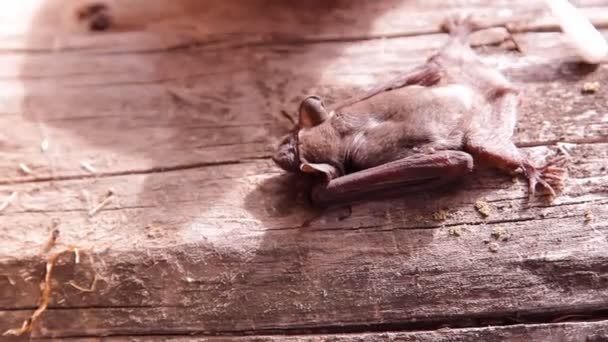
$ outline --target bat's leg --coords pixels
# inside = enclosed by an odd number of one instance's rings
[[[481,92],[485,92],[489,90],[494,90],[489,92],[489,96],[497,96],[512,88],[510,82],[498,71],[493,67],[486,64],[475,52],[470,46],[469,37],[470,33],[480,28],[479,25],[473,21],[470,16],[459,16],[457,17],[450,17],[445,20],[442,27],[450,34],[450,38],[444,47],[436,54],[429,58],[429,63],[435,63],[443,70],[442,79],[447,82],[453,82],[461,84],[466,84]]]
[[[460,15],[456,16],[451,16],[446,18],[441,25],[441,29],[445,32],[449,33],[450,37],[447,43],[433,56],[428,59],[442,65],[448,64],[453,65],[459,65],[465,62],[471,62],[478,63],[480,62],[477,56],[470,46],[469,39],[469,35],[478,28],[478,25],[475,23],[470,15]]]
[[[555,196],[555,189],[562,188],[566,170],[558,166],[565,160],[561,159],[554,160],[541,167],[534,166],[530,160],[523,156],[512,142],[512,134],[515,127],[519,102],[519,93],[506,78],[499,72],[483,64],[470,47],[468,41],[468,35],[478,27],[468,16],[448,18],[442,26],[450,33],[451,38],[444,48],[435,56],[430,59],[447,69],[452,70],[452,76],[463,79],[473,87],[482,90],[487,99],[492,105],[487,113],[479,113],[480,117],[474,121],[475,126],[469,129],[469,135],[465,142],[465,150],[474,156],[476,161],[480,161],[502,170],[512,173],[519,169],[528,180],[530,197],[534,196],[536,188],[539,184]]]
[[[362,101],[370,98],[380,93],[412,85],[431,86],[437,84],[441,79],[441,72],[439,66],[434,63],[427,63],[417,67],[410,71],[398,76],[387,82],[373,88],[357,96],[336,104],[330,108],[330,111],[336,111]]]
[[[515,173],[518,169],[528,180],[530,197],[534,196],[536,188],[539,184],[554,196],[557,190],[561,190],[566,174],[566,170],[560,167],[564,162],[565,158],[556,158],[541,167],[534,166],[530,160],[521,154],[510,138],[515,125],[517,107],[519,102],[517,92],[507,90],[497,96],[494,103],[492,116],[477,124],[485,126],[473,128],[471,133],[465,141],[465,150],[474,156],[476,161],[484,163],[510,173]]]
[[[446,65],[462,64],[466,62],[471,62],[476,64],[481,63],[474,52],[470,47],[468,41],[468,35],[478,27],[470,17],[450,17],[443,24],[443,29],[449,32],[451,37],[448,43],[435,55],[429,58],[427,62],[421,65],[359,95],[337,104],[331,107],[329,111],[336,111],[352,105],[370,98],[380,93],[412,85],[431,86],[438,84],[441,80],[446,78]]]
[[[405,193],[426,190],[455,180],[471,172],[473,165],[472,156],[462,151],[439,151],[431,154],[419,154],[336,178],[327,183],[319,185],[312,190],[312,202],[318,205],[325,205],[349,203],[380,196],[393,196]]]

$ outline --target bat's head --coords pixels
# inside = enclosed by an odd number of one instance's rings
[[[309,96],[301,102],[298,112],[298,122],[292,131],[284,137],[279,145],[275,154],[272,159],[280,167],[286,171],[291,172],[298,172],[300,171],[307,172],[300,158],[300,147],[299,136],[300,130],[314,127],[324,122],[329,116],[329,115],[321,99],[317,96]]]

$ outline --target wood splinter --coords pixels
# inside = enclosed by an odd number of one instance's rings
[[[107,193],[105,198],[98,204],[88,212],[89,217],[93,217],[94,216],[102,209],[108,204],[111,202],[114,197],[114,189],[110,188]]]
[[[0,212],[4,211],[14,200],[17,197],[18,193],[17,191],[13,191],[0,205]]]
[[[49,147],[49,143],[48,139],[43,139],[41,142],[40,147],[42,153],[43,151],[43,153],[47,151]]]
[[[30,167],[26,164],[24,163],[19,163],[19,168],[25,175],[29,175],[33,174],[33,172]]]
[[[97,172],[97,170],[93,167],[91,163],[87,161],[81,161],[80,166],[85,170],[91,173],[92,174],[96,174]]]
[[[75,283],[73,280],[67,283],[71,286],[82,292],[94,292],[98,278],[97,274],[95,274],[90,286],[87,288],[81,286]]]
[[[8,282],[11,286],[15,286],[16,283],[14,279],[11,278],[9,274],[2,273],[1,275],[0,273],[0,276],[2,276],[6,278]]]

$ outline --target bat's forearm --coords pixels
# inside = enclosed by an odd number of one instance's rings
[[[422,154],[409,157],[333,179],[328,183],[314,187],[312,194],[312,201],[318,205],[325,205],[354,202],[372,197],[383,196],[393,196],[402,193],[415,192],[435,187],[460,177],[470,172],[473,167],[473,159],[469,154],[459,151],[441,151],[431,154]]]
[[[441,74],[440,67],[434,63],[427,63],[417,67],[410,71],[400,75],[389,81],[373,88],[357,96],[337,104],[331,107],[329,110],[336,111],[368,99],[378,94],[388,91],[412,85],[431,86],[437,84],[441,79]]]

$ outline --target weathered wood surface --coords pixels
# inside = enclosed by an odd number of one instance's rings
[[[441,329],[434,331],[373,333],[354,334],[275,336],[233,337],[161,337],[152,336],[129,337],[128,341],[134,342],[145,341],[156,341],[179,342],[184,341],[219,342],[296,342],[305,341],[314,342],[318,341],[337,342],[371,342],[380,341],[403,342],[443,342],[466,341],[508,341],[517,342],[540,341],[576,342],[580,341],[603,342],[608,334],[608,322],[603,320],[598,322],[563,323],[541,324],[521,324],[505,327],[490,327],[455,329]],[[96,339],[84,338],[76,338],[67,340],[73,342],[97,342]],[[104,341],[112,342],[128,340],[124,337],[107,337]]]
[[[59,1],[24,1],[1,14],[7,25],[0,28],[0,199],[17,192],[16,198],[0,215],[0,331],[20,325],[36,306],[45,263],[40,253],[56,221],[61,243],[80,245],[82,262],[75,266],[73,256],[63,256],[57,269],[51,304],[31,336],[59,336],[305,333],[382,331],[550,322],[567,315],[579,320],[605,316],[608,309],[608,85],[608,64],[591,71],[571,63],[572,51],[557,32],[556,27],[539,2],[519,1],[458,2],[424,1],[318,1],[302,2],[258,1],[110,1],[117,25],[111,33],[89,34],[69,16],[75,4]],[[279,110],[293,111],[299,99],[313,91],[334,100],[417,64],[447,39],[436,29],[445,13],[436,6],[452,10],[469,9],[492,24],[513,18],[517,53],[506,29],[490,29],[475,35],[479,53],[508,72],[526,94],[515,140],[540,161],[562,149],[571,155],[570,180],[562,196],[552,204],[526,201],[525,185],[489,171],[479,172],[455,188],[411,197],[356,205],[346,220],[342,208],[319,214],[308,206],[302,194],[307,185],[281,173],[268,159],[278,138],[290,127]],[[394,340],[424,339],[522,338],[526,336],[606,337],[605,322],[564,325],[547,324],[396,334]],[[608,13],[607,1],[578,1],[600,27],[608,28],[601,13]],[[86,214],[113,187],[116,198],[92,218]],[[582,83],[597,80],[603,85],[597,94],[581,95]],[[473,208],[477,200],[486,200],[493,210],[486,219]],[[334,336],[334,340],[374,340],[376,335]],[[95,275],[98,279],[93,292],[82,292],[67,283],[88,287]],[[491,237],[496,229],[506,230],[507,242]],[[95,175],[81,167],[83,161],[95,166]],[[34,171],[28,176],[19,167],[20,162]],[[495,254],[488,248],[493,242],[499,245]],[[49,149],[40,151],[45,139]]]

